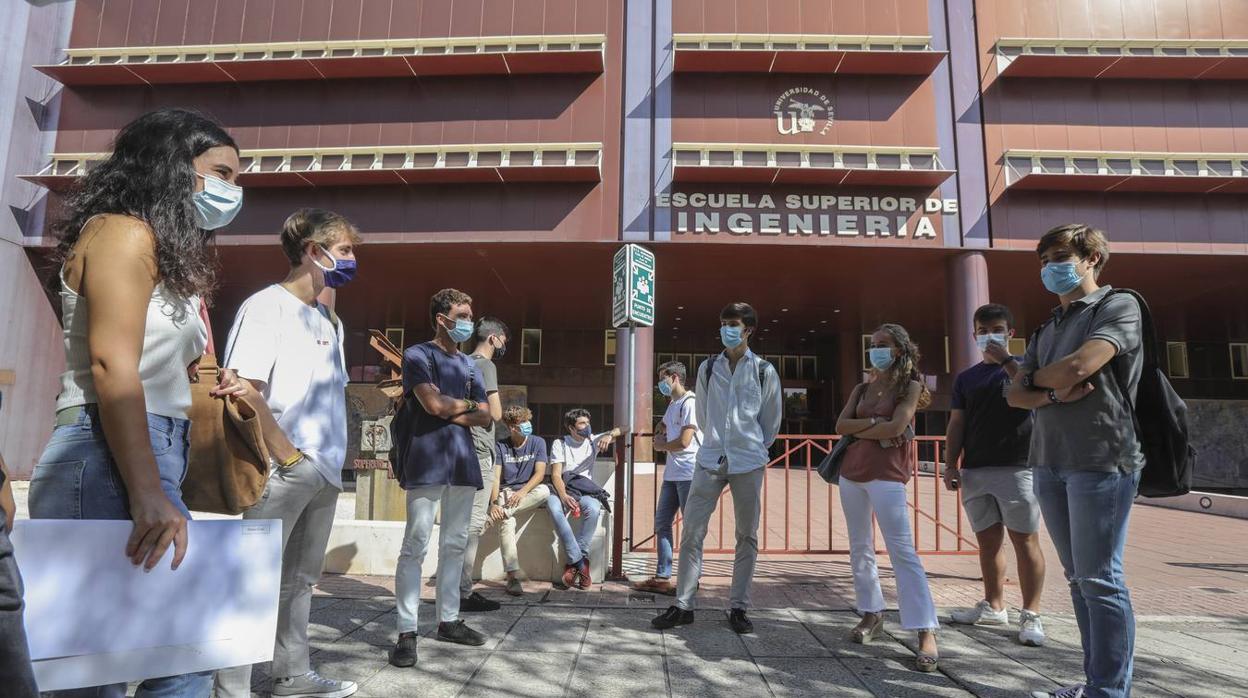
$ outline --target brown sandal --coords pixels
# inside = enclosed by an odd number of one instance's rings
[[[675,591],[674,585],[668,580],[663,580],[656,578],[650,578],[646,580],[633,585],[632,589],[636,591],[666,595],[674,595]]]

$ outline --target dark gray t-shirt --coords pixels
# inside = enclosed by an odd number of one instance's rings
[[[476,453],[479,459],[484,460],[492,459],[495,450],[496,438],[495,426],[492,422],[489,427],[471,427],[472,434]],[[474,353],[471,357],[480,375],[487,398],[492,393],[497,393],[499,388],[496,367],[492,361]]]
[[[1116,294],[1106,299],[1111,289],[1107,286],[1074,303],[1063,313],[1060,307],[1054,310],[1054,320],[1045,326],[1027,349],[1021,370],[1029,373],[1064,358],[1092,339],[1106,340],[1118,350],[1115,357],[1090,379],[1095,389],[1081,400],[1071,403],[1044,406],[1036,410],[1029,459],[1029,465],[1066,470],[1114,471],[1133,472],[1143,468],[1144,460],[1132,418],[1132,409],[1143,366],[1141,318],[1138,302],[1127,294]]]

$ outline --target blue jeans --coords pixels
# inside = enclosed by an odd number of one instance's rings
[[[661,486],[655,516],[654,524],[658,550],[658,556],[655,577],[661,579],[669,579],[672,573],[673,551],[673,525],[678,511],[683,512],[692,481],[669,481],[665,480]]]
[[[547,504],[554,528],[567,556],[568,564],[573,564],[588,556],[595,531],[596,532],[602,509],[601,504],[597,499],[587,496],[580,497],[578,501],[581,511],[581,525],[579,534],[574,534],[568,519],[568,513],[564,511],[563,504],[558,494],[553,492],[547,498]]]
[[[35,519],[129,519],[128,498],[123,480],[106,442],[94,406],[87,406],[73,423],[57,426],[36,467],[31,481],[29,503],[31,517]],[[170,499],[189,519],[190,515],[181,499],[181,483],[186,473],[189,421],[148,414],[148,431],[163,489]],[[212,690],[212,672],[147,679],[139,686],[134,698],[206,698]],[[119,698],[125,695],[126,684],[52,692],[57,698]]]
[[[1123,569],[1123,555],[1127,534],[1129,513],[1138,488],[1140,473],[1061,470],[1043,466],[1035,468],[1034,489],[1047,527],[1070,587],[1074,609],[1081,636],[1086,682],[1085,696],[1089,698],[1123,698],[1130,695],[1134,648],[1135,620]]]
[[[23,586],[4,519],[0,513],[0,686],[4,687],[5,695],[14,698],[38,698],[39,694],[33,674],[23,616]]]

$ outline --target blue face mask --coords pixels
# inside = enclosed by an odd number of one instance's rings
[[[886,347],[874,347],[869,350],[869,358],[872,365],[876,370],[884,371],[893,365],[895,361],[892,348]]]
[[[1042,282],[1046,289],[1055,294],[1060,295],[1068,294],[1080,286],[1084,278],[1077,273],[1076,262],[1051,262],[1042,267],[1041,272]]]
[[[473,321],[465,319],[456,319],[454,328],[447,331],[452,341],[458,344],[467,341],[472,335],[474,331],[474,326]]]
[[[522,435],[526,437],[530,436],[533,432],[533,428],[530,421],[527,421],[519,425],[519,430]]]
[[[724,346],[728,349],[733,349],[740,345],[744,340],[742,328],[740,326],[726,325],[722,325],[720,329],[721,340]]]
[[[1004,347],[1008,345],[1005,334],[984,334],[976,336],[976,341],[980,352],[984,352],[990,343],[994,343]]]
[[[657,387],[660,394],[666,397],[671,397],[673,390],[671,384],[665,380],[661,380],[658,384]]]
[[[196,224],[203,230],[216,230],[229,224],[241,209],[243,194],[242,188],[217,177],[196,173],[204,182],[204,188],[200,191],[194,192],[192,198],[195,208]]]
[[[584,428],[577,430],[576,434],[581,437],[587,439],[592,436],[592,428],[588,426]]]
[[[334,258],[323,246],[319,247],[326,255],[335,260],[333,268],[326,268],[313,258],[314,264],[323,271],[325,284],[329,288],[340,288],[354,279],[357,269],[357,264],[355,260],[351,260]]]

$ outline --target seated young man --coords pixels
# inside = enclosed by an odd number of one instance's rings
[[[562,581],[566,587],[589,589],[592,584],[589,556],[591,543],[602,512],[602,502],[597,498],[568,487],[568,482],[577,476],[592,479],[594,463],[598,454],[604,451],[621,432],[618,428],[594,435],[590,422],[590,412],[579,408],[567,412],[564,419],[568,434],[551,443],[551,484],[553,489],[548,498],[548,508],[556,531],[568,559]],[[567,519],[569,514],[581,517],[580,533],[574,533]]]
[[[513,596],[522,596],[523,588],[519,578],[520,567],[516,541],[516,515],[539,507],[546,502],[550,491],[543,481],[546,475],[547,453],[545,442],[540,438],[532,437],[531,410],[521,406],[510,406],[503,412],[503,422],[509,431],[509,437],[496,443],[496,462],[494,488],[494,504],[490,507],[489,522],[499,522],[500,548],[506,574],[506,592]]]

